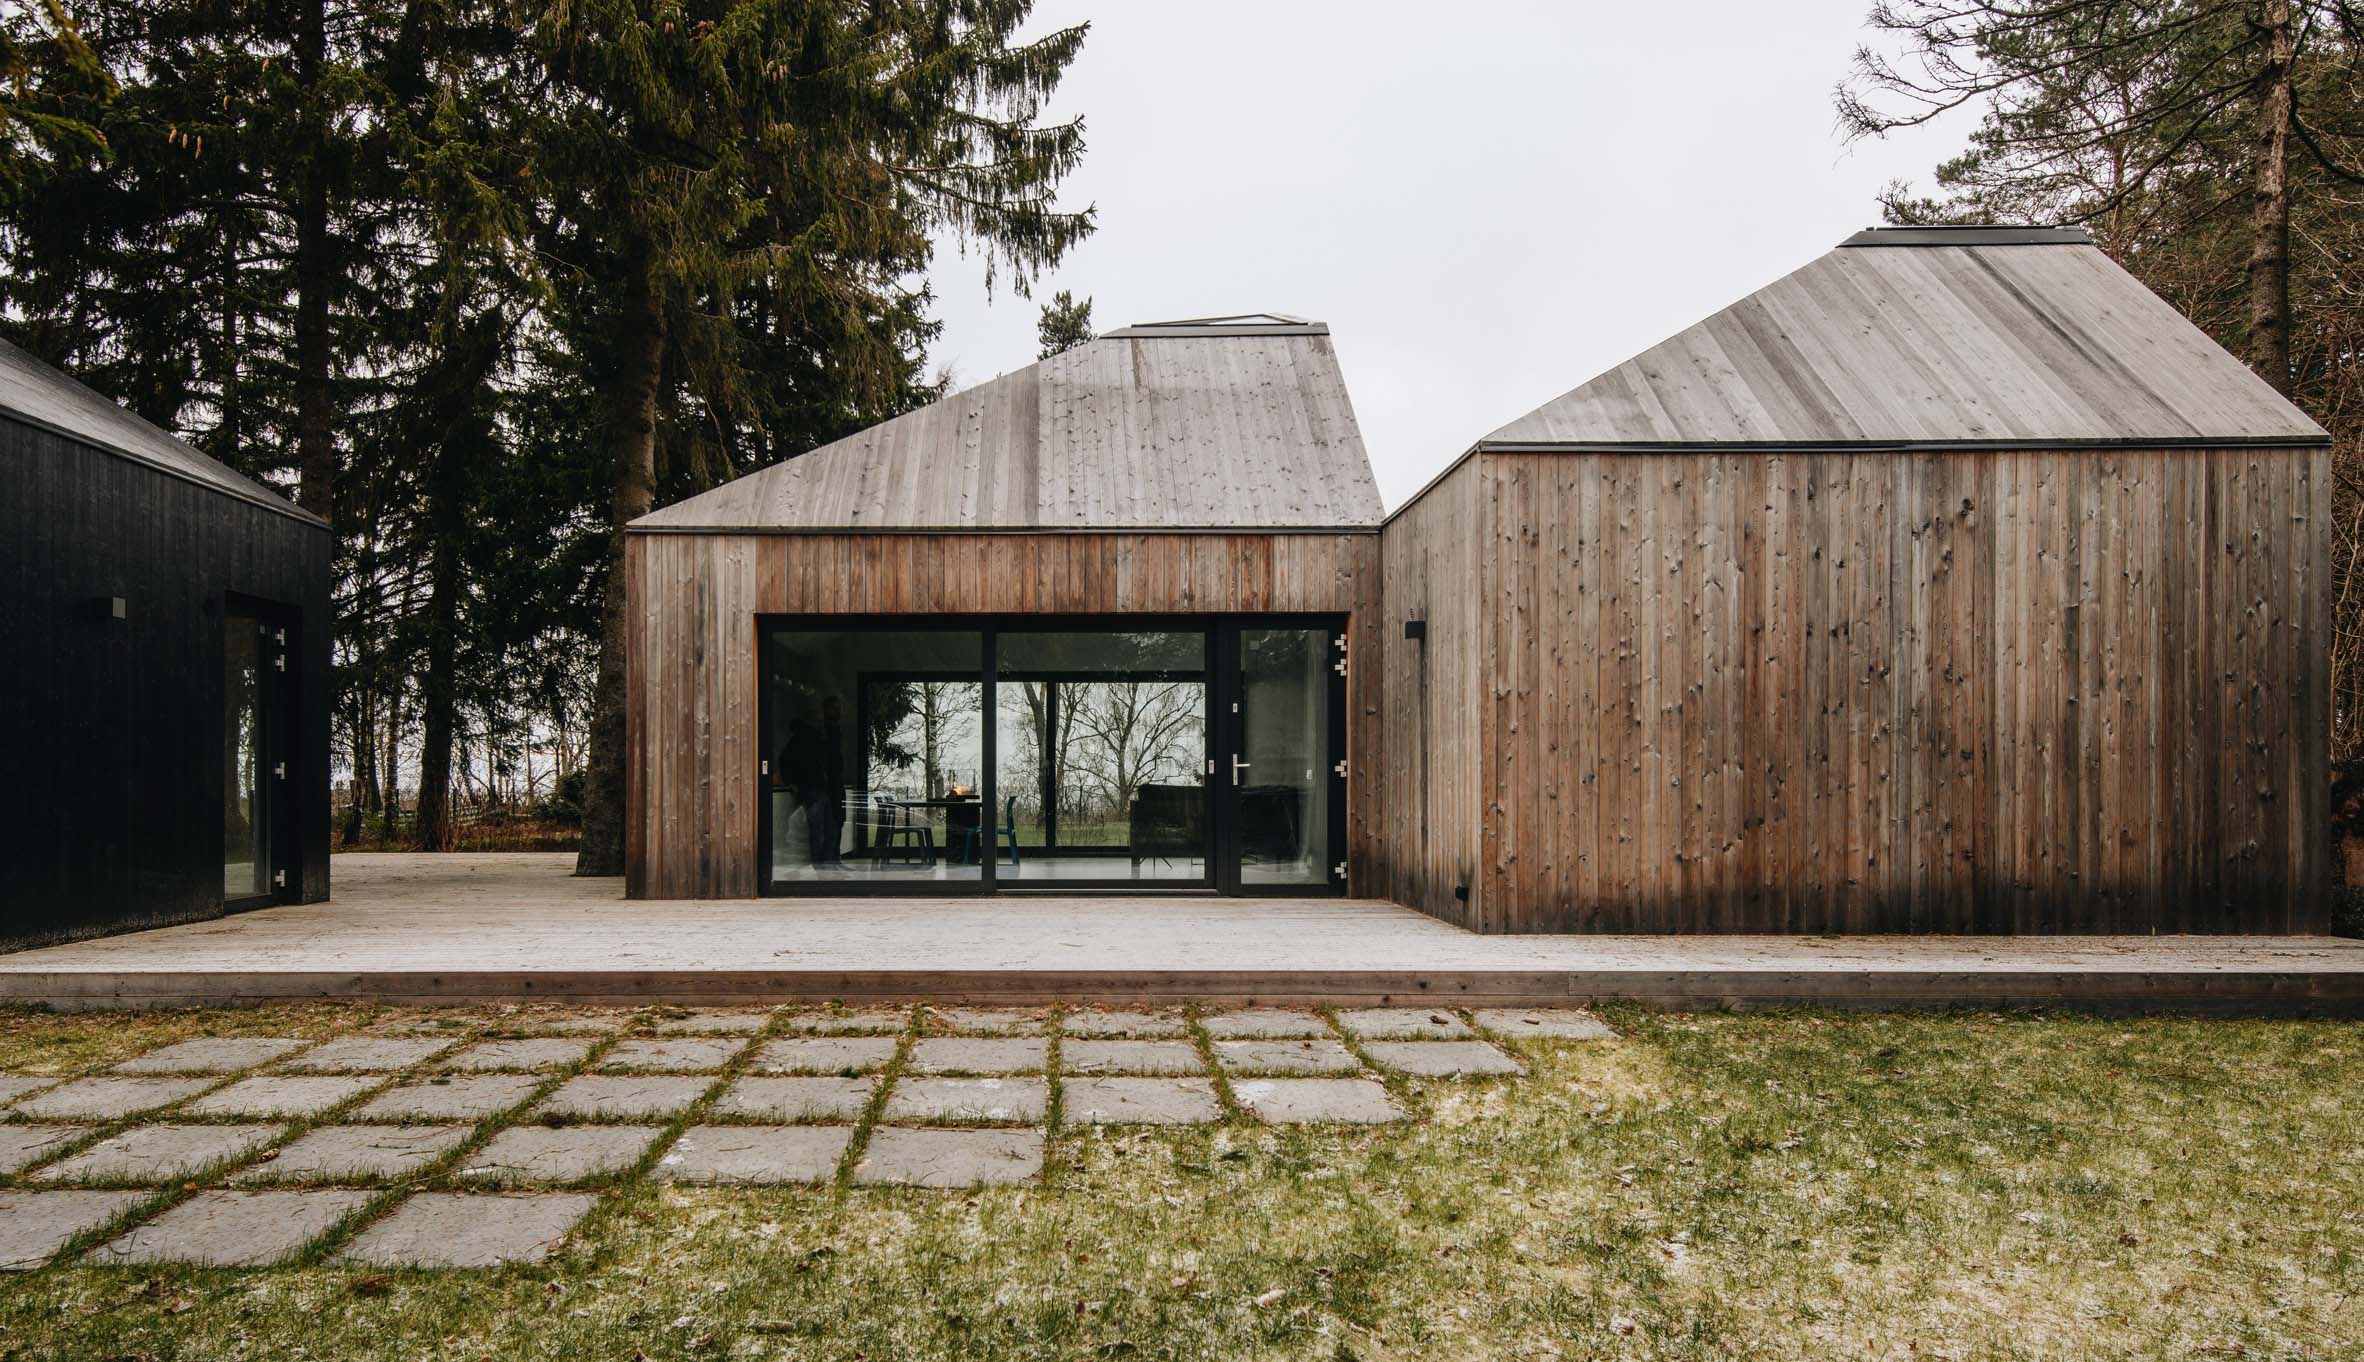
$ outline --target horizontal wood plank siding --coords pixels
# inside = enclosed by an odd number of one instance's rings
[[[2329,455],[2322,449],[1736,454],[1485,453],[1388,525],[1383,547],[1390,619],[1458,588],[1457,544],[1482,544],[1483,637],[1432,621],[1429,666],[1452,669],[1480,710],[1479,758],[1440,778],[1434,765],[1461,737],[1413,722],[1451,699],[1433,693],[1414,705],[1409,653],[1390,660],[1390,785],[1419,807],[1404,779],[1422,758],[1433,780],[1478,773],[1482,877],[1465,911],[1433,888],[1459,872],[1462,845],[1434,835],[1424,844],[1388,809],[1385,892],[1455,922],[1492,932],[2317,932],[2325,928],[2327,659],[2320,627]]]
[[[742,897],[756,894],[756,617],[769,614],[861,615],[1335,613],[1349,615],[1349,786],[1350,892],[1360,892],[1377,791],[1371,779],[1383,688],[1365,624],[1378,610],[1377,536],[1371,534],[1128,534],[914,535],[635,534],[628,537],[628,894],[639,899]]]

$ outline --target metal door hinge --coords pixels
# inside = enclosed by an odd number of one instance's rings
[[[273,872],[273,883],[276,887],[283,888],[287,886],[287,875],[284,869]]]
[[[1333,668],[1336,673],[1342,676],[1346,675],[1347,671],[1347,664],[1345,658],[1341,657],[1334,664]]]
[[[1333,867],[1333,878],[1344,879],[1347,874],[1347,863],[1342,861],[1337,863]]]
[[[274,764],[274,774],[277,779],[284,780],[286,777],[286,765],[283,761]]]
[[[759,774],[769,776],[769,765],[768,760],[759,762]]]
[[[284,654],[278,654],[273,658],[275,669],[281,672],[286,672],[286,658]]]
[[[284,647],[286,640],[286,634],[283,627],[274,631],[274,641]]]
[[[1342,759],[1334,763],[1333,770],[1338,777],[1345,778],[1348,773],[1348,764],[1346,760]]]

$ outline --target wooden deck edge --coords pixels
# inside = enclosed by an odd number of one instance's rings
[[[1195,1002],[1231,1005],[1395,1005],[1434,1002],[1473,1006],[1563,1006],[1620,1000],[1671,1010],[1745,1010],[1797,1006],[1851,1009],[2060,1009],[2125,1013],[2364,1017],[2364,970],[2085,971],[2070,969],[1974,971],[1859,970],[1307,971],[1056,971],[984,970],[838,971],[152,972],[90,971],[0,974],[0,1004],[44,1006],[61,1011],[209,1006],[347,1000],[414,1006],[557,1002],[597,1005],[740,1005],[830,1001],[868,1003],[928,1000],[1010,1004]]]

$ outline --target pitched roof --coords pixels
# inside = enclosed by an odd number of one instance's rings
[[[325,523],[275,491],[236,472],[12,344],[0,340],[0,411],[95,447],[279,513],[327,528]]]
[[[1926,228],[1865,231],[1798,270],[1485,437],[1480,446],[1973,443],[1982,445],[2314,443],[2328,441],[2323,430],[2173,308],[2105,255],[2082,229]]]
[[[1377,524],[1382,505],[1325,325],[1260,315],[1126,328],[633,521],[639,530],[1021,530],[1334,528]]]

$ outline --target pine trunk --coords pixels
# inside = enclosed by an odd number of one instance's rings
[[[461,589],[456,555],[457,516],[447,477],[439,476],[436,504],[431,513],[434,541],[431,566],[435,578],[430,598],[425,667],[421,677],[423,731],[414,847],[424,851],[449,850],[452,844],[451,778],[456,729],[456,640]],[[456,457],[447,446],[442,463]]]
[[[599,659],[589,726],[589,751],[584,786],[584,819],[576,875],[611,876],[625,873],[625,679],[626,591],[624,562],[625,525],[653,509],[656,405],[667,339],[644,249],[632,255],[617,339],[620,362],[615,370],[611,425],[613,488]]]
[[[2290,0],[2264,0],[2260,21],[2266,58],[2257,80],[2257,140],[2253,184],[2252,240],[2248,271],[2250,327],[2249,362],[2276,390],[2288,397],[2293,386],[2290,356],[2289,252],[2291,212],[2289,153],[2293,114],[2292,64],[2294,40]]]
[[[334,524],[336,458],[333,444],[330,341],[327,303],[334,284],[336,264],[329,232],[326,126],[320,115],[321,87],[326,60],[326,0],[312,0],[302,8],[296,43],[297,68],[311,106],[309,124],[311,135],[300,171],[296,220],[296,302],[294,326],[298,505]]]

